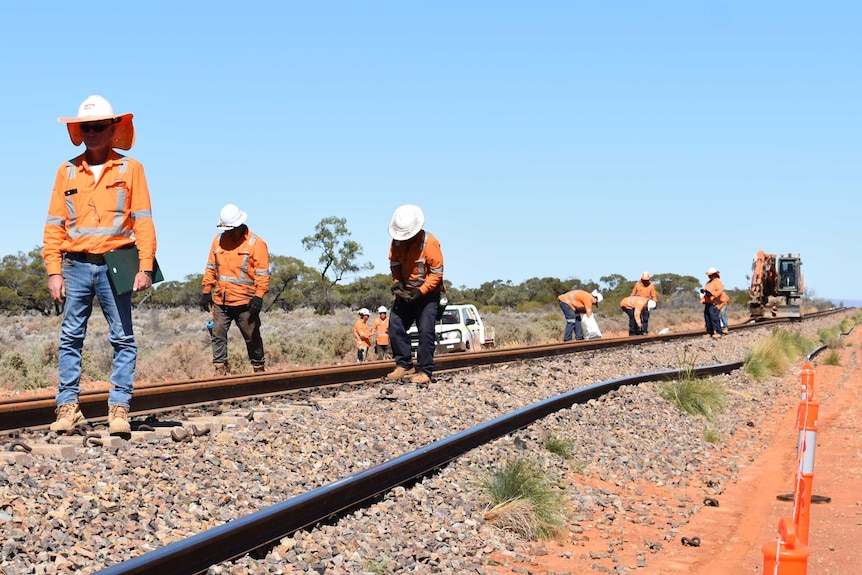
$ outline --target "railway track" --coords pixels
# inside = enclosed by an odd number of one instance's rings
[[[430,472],[473,448],[508,434],[556,411],[600,397],[623,386],[675,377],[678,370],[666,370],[608,380],[543,400],[435,442],[419,449],[244,517],[106,569],[101,573],[203,573],[211,566],[265,546],[287,535],[368,500],[393,487]],[[392,366],[387,363],[381,363],[230,378],[226,380],[207,380],[147,386],[136,392],[134,416],[181,406],[254,396],[282,394],[288,391],[380,379]],[[624,346],[700,337],[700,331],[672,335],[605,340],[490,351],[437,358],[438,369],[442,371],[528,360]],[[47,420],[44,405],[31,406],[32,412],[14,402],[5,402],[0,408],[5,429],[18,429],[22,420],[42,426],[53,418],[53,401]],[[728,362],[696,369],[699,376],[715,375],[737,369],[741,362]],[[91,421],[97,404],[105,404],[104,394],[90,394],[84,408]],[[736,326],[733,331],[764,325]]]
[[[172,408],[206,404],[214,402],[275,395],[298,390],[319,388],[350,383],[380,380],[392,369],[392,362],[370,362],[362,364],[315,368],[250,375],[239,375],[218,378],[144,384],[136,385],[131,417],[159,413]],[[671,341],[701,336],[702,331],[685,331],[671,334],[613,338],[574,342],[546,344],[445,355],[435,358],[436,370],[442,371],[500,364],[581,352],[591,350],[609,349],[658,341]],[[0,399],[0,433],[26,428],[41,429],[54,421],[56,404],[53,397],[38,399]],[[108,392],[83,392],[79,398],[80,409],[91,423],[106,421]],[[753,327],[785,323],[793,320],[784,318],[734,326],[734,331],[749,329]]]

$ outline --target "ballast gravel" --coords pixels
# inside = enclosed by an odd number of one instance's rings
[[[771,326],[735,331],[720,341],[706,338],[650,343],[436,375],[431,386],[382,383],[292,394],[224,406],[222,414],[237,416],[221,429],[180,442],[165,434],[144,440],[99,445],[76,442],[72,458],[33,454],[15,463],[0,464],[0,575],[92,573],[280,502],[549,397],[595,383],[633,374],[740,361],[756,342],[769,336]],[[703,502],[684,495],[693,486],[705,494],[719,494],[760,449],[757,424],[774,403],[797,391],[787,389],[789,376],[756,382],[737,371],[715,378],[727,388],[728,409],[711,422],[681,412],[659,396],[656,383],[624,387],[604,397],[556,413],[521,430],[468,453],[410,486],[395,488],[367,506],[285,538],[262,551],[211,567],[211,574],[486,573],[492,555],[517,556],[525,542],[483,520],[489,502],[478,484],[506,460],[526,458],[565,490],[568,539],[575,539],[606,530],[619,519],[656,526],[656,546],[674,537]],[[782,326],[816,340],[818,329],[837,326],[840,314]],[[639,484],[679,487],[680,499],[671,503],[640,494]],[[572,455],[566,459],[544,448],[548,436],[571,441]],[[26,432],[19,440],[60,443],[62,439],[48,432]],[[205,407],[169,414],[175,420],[209,413]],[[590,487],[571,477],[596,479],[610,488]],[[648,567],[648,553],[640,553],[637,567]],[[718,442],[705,441],[705,430],[717,432]],[[732,437],[736,456],[721,449]],[[614,573],[628,573],[630,568],[618,563]]]

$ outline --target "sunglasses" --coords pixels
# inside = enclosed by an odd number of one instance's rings
[[[101,133],[113,124],[114,122],[108,123],[92,124],[84,123],[80,124],[80,128],[81,132],[86,133],[90,132]]]

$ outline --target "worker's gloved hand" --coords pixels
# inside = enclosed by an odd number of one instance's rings
[[[390,288],[391,293],[395,295],[396,295],[400,292],[404,292],[404,287],[402,283],[400,281],[392,284]]]
[[[200,299],[200,310],[207,312],[211,311],[212,303],[213,303],[212,296],[212,292],[202,293]]]
[[[263,300],[259,296],[255,296],[250,299],[249,305],[249,310],[252,316],[256,316],[261,312]]]
[[[413,290],[408,290],[405,295],[404,299],[408,302],[413,302],[417,300],[422,296],[421,292],[417,289]]]
[[[708,297],[711,298],[713,297],[712,293],[708,290],[704,290],[704,294]]]

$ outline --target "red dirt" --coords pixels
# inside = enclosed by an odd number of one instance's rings
[[[792,514],[792,503],[778,501],[776,495],[792,493],[796,464],[798,379],[788,379],[788,400],[776,409],[771,422],[759,431],[767,448],[740,472],[738,479],[717,496],[719,507],[702,507],[680,530],[681,535],[676,541],[662,541],[663,526],[627,523],[611,534],[586,531],[567,540],[527,544],[518,552],[530,560],[522,563],[512,557],[493,556],[500,566],[487,567],[486,575],[601,573],[594,566],[604,566],[603,572],[611,573],[613,564],[607,559],[591,557],[590,552],[607,553],[609,544],[615,540],[625,542],[614,551],[631,573],[682,575],[762,574],[764,561],[761,546],[768,541],[776,541],[778,520]],[[821,401],[815,457],[813,494],[831,497],[831,503],[811,505],[809,575],[842,575],[862,572],[862,446],[862,371],[858,351],[862,342],[862,330],[856,330],[844,340],[848,346],[841,351],[841,366],[816,366],[815,398]],[[681,493],[643,484],[644,500],[655,493],[672,505],[679,499]],[[682,546],[682,536],[701,538],[700,547]],[[693,490],[685,495],[699,502],[705,493]],[[647,542],[661,542],[662,548],[657,551],[649,550]],[[575,475],[571,479],[582,484],[590,479]],[[647,563],[638,567],[638,551]]]

